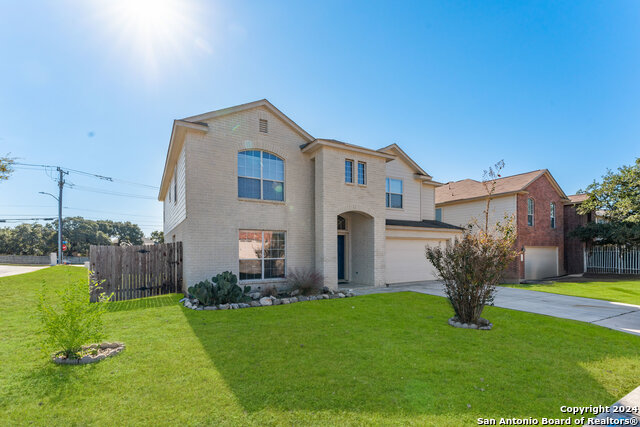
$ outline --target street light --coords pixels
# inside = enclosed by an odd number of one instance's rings
[[[60,197],[57,197],[50,193],[46,192],[39,192],[39,194],[49,195],[55,199],[58,203],[58,264],[61,265],[62,263],[62,202],[61,198],[62,194],[62,189],[60,192]]]

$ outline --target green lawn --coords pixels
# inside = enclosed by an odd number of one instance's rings
[[[106,317],[109,339],[125,341],[127,348],[121,355],[89,366],[57,366],[46,360],[40,348],[34,309],[42,278],[52,289],[72,277],[87,273],[76,267],[55,267],[23,275],[0,279],[0,315],[0,425],[90,425],[94,424],[159,425],[327,425],[402,424],[450,426],[475,425],[477,417],[560,417],[560,405],[580,406],[612,403],[640,384],[640,338],[584,323],[489,307],[484,314],[496,324],[492,332],[455,329],[445,323],[451,313],[446,299],[413,293],[398,293],[230,311],[191,311],[178,305],[176,295],[113,304]]]
[[[590,282],[554,282],[548,285],[542,284],[510,284],[505,286],[516,288],[582,297],[592,298],[631,304],[640,305],[640,280],[636,280],[630,281],[622,280],[620,281]]]

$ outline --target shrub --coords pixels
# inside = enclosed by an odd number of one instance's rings
[[[287,284],[291,292],[297,290],[302,295],[316,295],[321,293],[323,287],[324,279],[323,275],[316,271],[311,269],[297,269],[293,270],[290,270],[287,276]]]
[[[231,272],[227,271],[212,277],[213,284],[210,280],[201,281],[188,289],[188,293],[202,304],[206,306],[221,304],[245,302],[250,299],[246,294],[252,289],[249,285],[242,288],[237,284],[237,276]]]
[[[82,346],[100,340],[104,337],[102,317],[106,309],[105,304],[111,297],[100,292],[98,303],[90,303],[91,292],[97,292],[100,288],[99,284],[92,281],[88,284],[84,279],[75,282],[71,282],[61,290],[56,292],[60,300],[57,306],[51,305],[45,297],[46,283],[43,284],[38,305],[38,311],[46,337],[44,341],[44,347],[50,347],[69,358],[77,358],[81,357]]]
[[[273,285],[268,285],[270,286],[265,286],[261,291],[260,295],[262,296],[260,297],[267,297],[272,296],[276,297],[278,296],[278,292],[277,287]]]
[[[504,225],[498,224],[494,233],[483,230],[473,233],[470,228],[465,230],[462,237],[445,247],[427,247],[425,251],[426,257],[435,267],[444,283],[445,293],[450,302],[459,321],[466,323],[481,324],[480,317],[485,306],[493,303],[496,287],[507,267],[519,253],[514,247],[515,241],[515,230],[512,219],[508,219]]]

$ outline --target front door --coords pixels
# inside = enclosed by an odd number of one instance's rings
[[[337,251],[338,273],[338,280],[345,280],[345,235],[338,235],[338,239],[337,244],[338,244]]]

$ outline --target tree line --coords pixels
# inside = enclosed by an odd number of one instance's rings
[[[612,244],[634,246],[640,246],[640,158],[636,158],[635,164],[622,166],[616,171],[609,170],[602,178],[600,182],[595,181],[580,193],[589,193],[589,198],[578,207],[578,213],[585,215],[594,212],[598,213],[607,221],[603,223],[591,222],[574,230],[570,235],[595,245]]]
[[[112,239],[117,239],[119,244],[127,244],[137,245],[142,244],[144,235],[139,226],[128,221],[122,222],[107,220],[92,220],[81,217],[68,217],[63,219],[63,240],[67,242],[65,255],[88,256],[90,245],[112,245]],[[24,223],[12,228],[0,228],[0,254],[29,255],[44,255],[57,251],[57,221],[44,224],[37,224]],[[151,238],[161,244],[162,232],[153,232]]]

